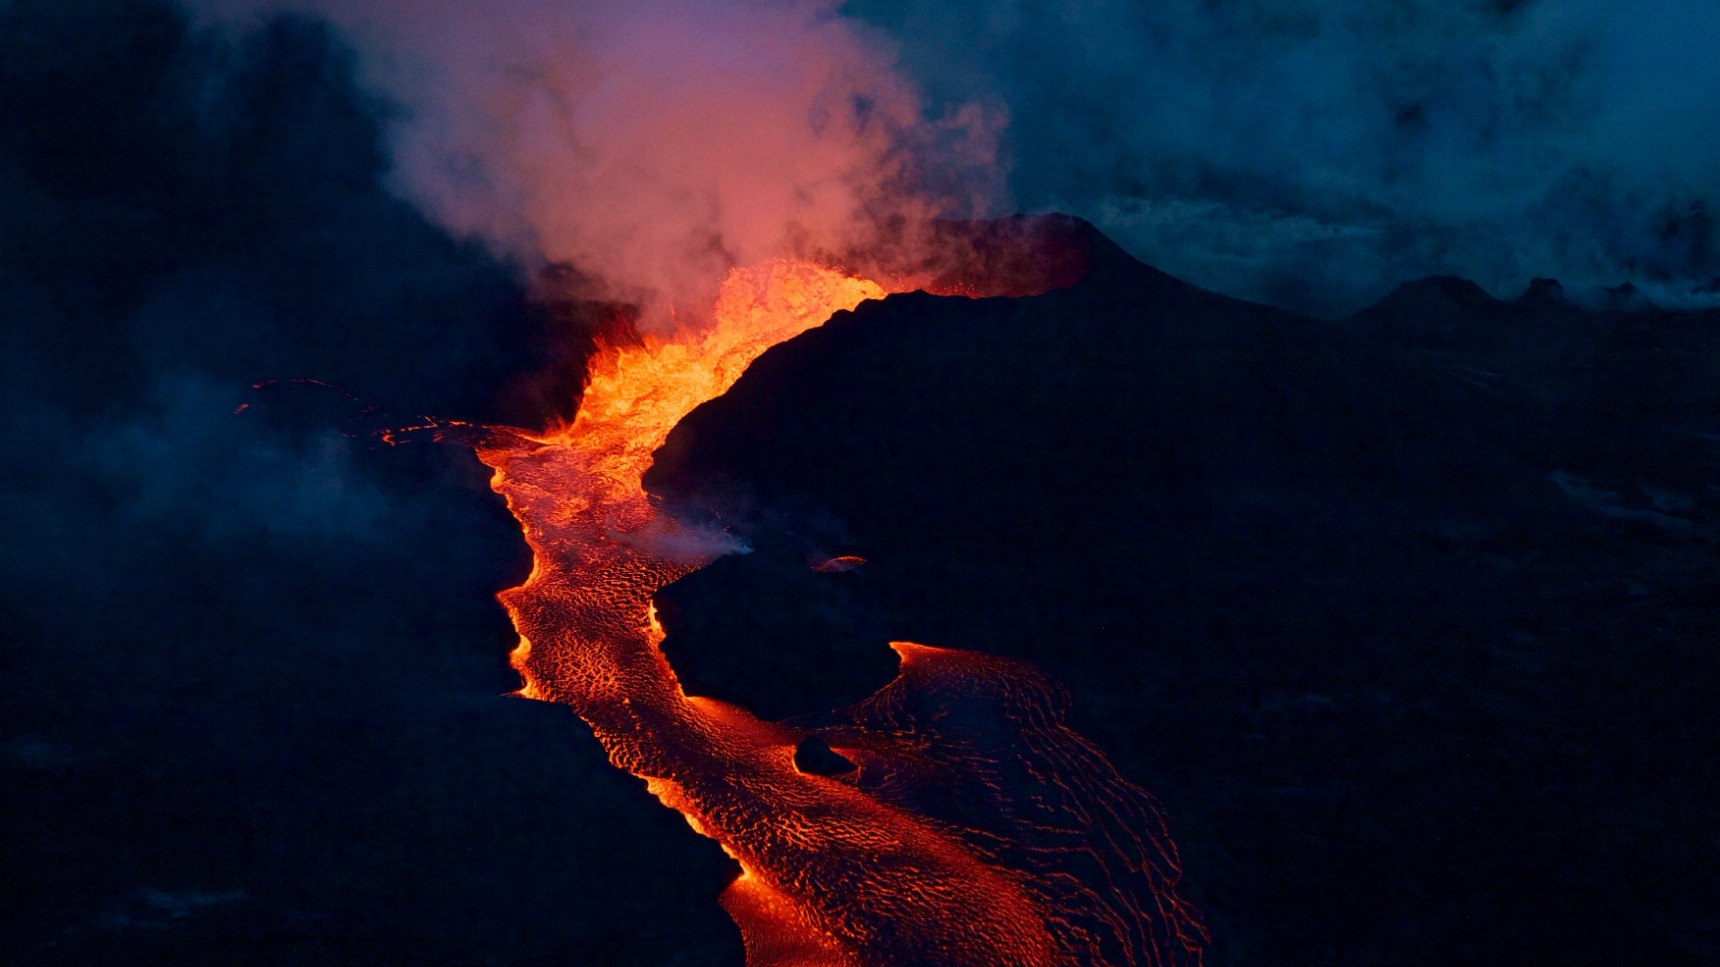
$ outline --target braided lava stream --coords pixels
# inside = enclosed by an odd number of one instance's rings
[[[741,930],[749,965],[924,965],[1198,964],[1207,938],[1198,913],[1174,890],[1180,874],[1176,853],[1155,800],[1117,774],[1094,746],[1062,726],[1065,693],[1020,662],[897,641],[899,676],[870,698],[812,728],[764,721],[733,705],[686,694],[659,647],[664,635],[651,602],[655,591],[734,548],[731,540],[682,525],[647,496],[640,479],[672,427],[699,403],[723,394],[760,352],[886,291],[882,286],[807,262],[773,261],[728,275],[709,327],[601,351],[573,423],[541,434],[496,433],[476,446],[535,555],[526,583],[499,595],[521,637],[511,661],[523,678],[522,696],[568,705],[592,728],[611,759],[734,859],[742,870],[720,899]],[[817,739],[857,767],[829,775],[797,768],[796,747]]]

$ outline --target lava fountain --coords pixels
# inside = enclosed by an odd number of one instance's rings
[[[721,394],[769,347],[886,292],[884,287],[809,262],[773,261],[728,274],[710,325],[600,351],[574,421],[541,434],[495,433],[476,447],[534,552],[534,566],[524,584],[499,595],[521,637],[511,660],[523,677],[522,696],[568,705],[591,727],[613,761],[725,850],[742,869],[720,900],[741,929],[749,966],[1198,964],[1207,938],[1198,915],[1174,890],[1181,871],[1158,806],[1147,793],[1118,776],[1094,747],[1062,725],[1063,692],[1017,661],[899,642],[900,674],[873,697],[814,726],[766,722],[733,705],[686,694],[659,647],[664,635],[651,602],[655,591],[736,547],[728,536],[686,526],[653,502],[641,486],[642,476],[672,427],[698,404]],[[809,743],[827,743],[837,769],[802,769],[795,754]]]

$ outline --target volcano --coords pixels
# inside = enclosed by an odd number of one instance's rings
[[[777,717],[856,702],[894,670],[875,642],[901,637],[1030,662],[1071,687],[1070,723],[1165,797],[1187,864],[1186,893],[1212,917],[1220,963],[1442,963],[1489,960],[1697,962],[1713,952],[1714,854],[1694,844],[1714,778],[1720,594],[1713,563],[1720,509],[1720,313],[1581,310],[1542,279],[1512,302],[1450,277],[1413,282],[1350,318],[1323,321],[1202,291],[1137,262],[1084,224],[1057,222],[1090,256],[1090,270],[1075,284],[1023,298],[960,299],[908,293],[865,304],[763,354],[729,392],[691,412],[669,435],[644,483],[679,515],[724,523],[754,547],[669,585],[658,597],[667,654],[691,690]],[[807,567],[838,553],[866,562],[848,570]],[[789,720],[815,730],[841,724],[809,715]]]

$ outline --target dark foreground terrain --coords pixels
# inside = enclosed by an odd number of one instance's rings
[[[751,537],[756,550],[693,575],[665,592],[670,655],[690,688],[780,716],[856,701],[893,673],[885,639],[904,639],[1030,658],[1073,689],[1075,725],[1167,803],[1186,862],[1188,892],[1211,916],[1221,964],[1711,963],[1720,953],[1711,898],[1720,894],[1720,852],[1711,805],[1720,788],[1720,570],[1720,314],[1576,310],[1547,281],[1505,303],[1456,278],[1414,281],[1359,315],[1328,323],[1203,292],[1138,263],[1098,238],[1095,270],[1078,286],[1038,297],[973,301],[911,294],[864,306],[763,356],[733,390],[685,419],[661,454],[648,486]],[[807,564],[840,553],[868,558],[858,571],[817,574]]]

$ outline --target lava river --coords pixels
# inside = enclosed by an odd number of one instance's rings
[[[732,856],[742,870],[720,899],[742,932],[749,965],[926,965],[1197,964],[1207,939],[1196,910],[1176,895],[1178,860],[1156,802],[1117,774],[1093,746],[1061,725],[1064,692],[1018,661],[899,642],[900,674],[870,699],[804,727],[764,721],[733,705],[686,694],[659,647],[664,635],[651,603],[655,591],[735,547],[729,538],[682,525],[647,496],[640,479],[671,428],[698,404],[723,393],[762,351],[868,299],[884,297],[884,287],[806,262],[775,261],[729,274],[712,324],[677,336],[608,348],[597,360],[574,422],[545,434],[495,433],[477,447],[535,554],[526,583],[499,595],[521,637],[512,661],[524,678],[523,696],[566,704],[590,725],[613,761]],[[801,771],[795,750],[806,740],[827,742],[836,768]]]

